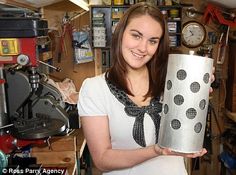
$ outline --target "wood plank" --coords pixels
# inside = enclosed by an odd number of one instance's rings
[[[29,9],[34,11],[38,11],[39,9],[35,7],[29,5],[25,2],[26,3],[19,2],[12,0],[1,0],[0,3],[3,4],[10,5],[11,6],[24,8]]]
[[[236,42],[234,41],[230,41],[229,47],[229,51],[228,68],[228,75],[226,87],[227,91],[226,95],[226,99],[225,103],[226,108],[232,112],[236,112],[236,55],[235,51],[236,47]]]
[[[80,129],[76,129],[68,135],[66,136],[54,136],[50,139],[51,141],[51,149],[45,144],[44,146],[40,147],[33,147],[31,152],[31,156],[37,158],[37,163],[43,165],[43,167],[66,167],[69,175],[73,175],[76,174],[77,168],[77,163],[78,159],[82,156],[86,143],[81,127]]]
[[[188,175],[192,175],[192,159],[190,158],[184,158],[185,165]]]
[[[79,129],[75,129],[70,135],[64,136],[55,136],[51,137],[49,141],[50,143],[50,148],[46,142],[44,145],[36,145],[36,146],[32,148],[32,152],[43,152],[62,151],[77,151],[81,154],[83,153],[84,147],[86,143],[86,141],[85,141],[82,129],[81,128]]]
[[[228,110],[226,110],[226,116],[235,122],[236,122],[236,113],[235,112],[231,112]]]
[[[73,11],[80,11],[83,9],[81,8],[68,0],[63,0],[58,2],[57,2],[47,6],[45,6],[46,8],[57,11],[68,11],[66,12]]]
[[[75,174],[76,172],[76,164],[44,164],[43,163],[42,168],[52,169],[56,168],[54,169],[59,168],[65,168],[66,170],[66,174],[64,175],[77,175]]]
[[[95,57],[94,55],[95,61],[95,75],[100,75],[102,72],[102,53],[101,49],[94,49],[94,53]]]
[[[75,151],[65,151],[57,152],[59,151],[55,151],[51,152],[32,152],[31,155],[32,157],[36,157],[37,159],[37,163],[42,164],[73,164],[73,165],[75,164],[77,159],[76,158],[77,156]]]
[[[40,145],[32,148],[32,152],[44,152],[61,151],[76,151],[76,137],[73,137],[67,136],[65,137],[53,137],[49,140],[50,144],[50,148],[46,143],[44,145]]]
[[[232,83],[232,84],[235,83],[236,83],[236,51],[235,53],[236,45],[236,41],[230,41],[229,48],[229,53],[228,68],[228,80],[226,80]]]
[[[225,103],[226,108],[232,112],[236,112],[236,83],[234,83],[227,81],[227,91]]]

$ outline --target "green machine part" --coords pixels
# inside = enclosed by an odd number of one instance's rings
[[[6,155],[0,150],[0,175],[2,173],[4,168],[6,168],[8,164],[8,160]]]

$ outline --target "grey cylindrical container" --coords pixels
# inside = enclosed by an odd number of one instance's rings
[[[168,60],[168,64],[167,73],[164,92],[163,103],[163,108],[161,116],[161,121],[160,126],[158,143],[160,147],[164,147],[172,149],[174,151],[184,153],[194,153],[199,151],[202,149],[205,130],[206,120],[208,108],[209,96],[209,91],[211,82],[210,78],[211,78],[213,63],[213,59],[210,58],[192,55],[178,54],[170,54]]]

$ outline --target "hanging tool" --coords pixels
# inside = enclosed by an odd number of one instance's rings
[[[228,45],[228,41],[229,31],[230,27],[228,26],[226,26],[227,28],[226,32],[222,32],[220,36],[220,38],[218,44],[217,59],[217,64],[223,64],[225,59],[227,47]]]
[[[57,71],[58,72],[62,71],[61,70],[61,68],[60,67],[56,67],[42,61],[38,60],[38,62],[53,69]]]
[[[199,11],[195,8],[194,7],[190,7],[186,9],[186,16],[190,18],[193,18],[197,15],[204,15],[204,12]]]
[[[67,12],[63,18],[62,23],[62,32],[60,40],[60,48],[58,54],[58,63],[62,62],[61,61],[62,52],[65,52],[66,56],[68,52],[67,51],[65,40],[66,35],[69,35],[69,37],[71,40],[72,42],[72,32],[73,30],[70,19],[68,15],[68,14]]]
[[[208,3],[203,18],[204,25],[205,24],[209,23],[210,20],[216,20],[218,23],[226,25],[232,27],[236,27],[236,15],[234,13],[230,13],[224,10],[217,6],[210,3]]]
[[[217,64],[223,64],[225,59],[228,42],[228,39],[230,27],[236,27],[236,15],[233,13],[228,12],[217,6],[210,3],[208,3],[208,4],[203,17],[203,23],[206,24],[211,20],[213,20],[224,26],[226,26],[226,30],[225,30],[221,33],[220,38],[218,44],[217,60]]]
[[[88,37],[86,37],[86,38],[79,42],[80,41],[74,40],[72,42],[74,47],[81,49],[88,49],[90,48],[86,47],[82,45],[88,40]]]

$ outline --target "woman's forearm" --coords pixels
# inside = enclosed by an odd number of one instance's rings
[[[108,118],[107,116],[100,117],[95,116],[93,117],[82,117],[81,120],[83,128],[84,134],[89,150],[94,162],[98,169],[102,171],[108,171],[127,168],[138,164],[150,159],[159,155],[158,149],[154,149],[157,147],[149,146],[144,148],[134,149],[113,149],[111,143],[109,131]]]
[[[158,154],[155,150],[154,146],[151,146],[143,148],[130,150],[110,149],[106,150],[97,160],[94,160],[95,165],[102,171],[108,171],[120,169],[128,168],[141,163],[145,161],[155,157],[159,155]]]

